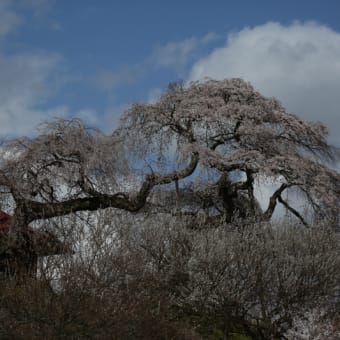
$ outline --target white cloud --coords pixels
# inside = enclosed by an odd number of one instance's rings
[[[295,23],[288,26],[284,26],[277,23],[269,23],[251,28],[246,28],[240,31],[229,35],[226,46],[216,49],[208,56],[196,62],[191,71],[190,80],[202,79],[206,76],[217,79],[239,77],[251,82],[262,94],[269,96],[274,96],[280,100],[288,110],[310,120],[319,120],[323,122],[329,127],[332,134],[330,140],[340,146],[340,135],[337,130],[340,125],[340,34],[325,26],[312,22],[307,23]]]
[[[20,16],[16,13],[15,13],[11,7],[12,1],[10,0],[1,0],[0,3],[0,38],[3,38],[2,39],[12,32],[21,24],[22,20]]]
[[[99,118],[97,113],[94,109],[88,108],[84,108],[75,113],[73,116],[79,118],[83,121],[90,126],[98,126],[99,124]]]
[[[49,120],[62,117],[66,118],[73,117],[79,117],[87,124],[94,126],[99,126],[100,122],[96,111],[90,108],[84,108],[72,113],[67,105],[62,105],[41,109],[41,104],[45,104],[52,95],[53,97],[63,82],[63,75],[60,75],[60,66],[62,59],[58,54],[21,54],[7,57],[0,54],[0,138],[10,138],[25,135],[34,135],[38,126],[42,123]]]
[[[43,121],[51,117],[60,116],[64,116],[68,110],[64,107],[58,107],[45,110],[39,109],[39,106],[45,102],[56,90],[58,86],[58,78],[56,75],[60,63],[62,59],[59,55],[53,54],[37,54],[28,53],[16,55],[6,56],[0,54],[0,136],[11,136],[25,134],[31,134],[36,126]]]
[[[192,37],[181,41],[171,42],[155,47],[151,54],[147,59],[140,63],[132,65],[121,65],[117,70],[112,70],[103,68],[97,70],[95,74],[89,80],[90,83],[98,89],[106,91],[111,91],[115,88],[133,84],[148,73],[158,67],[167,68],[171,68],[179,73],[183,71],[185,67],[193,56],[194,52],[201,47],[214,41],[219,37],[214,33],[209,33],[202,37]]]
[[[153,103],[157,102],[160,98],[163,92],[162,88],[156,87],[150,89],[147,98],[147,103]]]
[[[181,41],[175,41],[166,43],[166,44],[157,46],[154,50],[150,58],[151,63],[162,67],[166,67],[173,68],[178,71],[181,71],[189,61],[195,51],[199,48],[216,40],[219,37],[214,33],[209,33],[204,36],[200,38],[196,37],[192,37]]]
[[[61,24],[54,19],[50,18],[49,16],[55,0],[0,0],[0,39],[4,40],[11,33],[17,30],[21,26],[42,24],[52,30],[62,30]]]
[[[97,125],[101,128],[104,133],[108,134],[112,133],[112,131],[118,127],[121,115],[125,110],[129,108],[130,105],[126,103],[117,103],[114,98],[111,98],[105,111],[103,117],[101,117],[101,122]]]

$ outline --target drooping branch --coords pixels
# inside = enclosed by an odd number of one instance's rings
[[[20,139],[7,144],[6,148],[11,157],[3,153],[0,177],[0,183],[10,191],[15,201],[33,219],[65,214],[77,210],[85,210],[112,207],[132,211],[141,210],[154,186],[170,183],[189,176],[197,166],[199,153],[200,166],[207,169],[209,175],[216,176],[216,172],[225,173],[236,171],[246,173],[247,179],[226,185],[223,190],[224,202],[232,217],[239,215],[245,205],[248,212],[255,212],[257,203],[254,193],[254,177],[275,179],[283,177],[286,183],[296,182],[306,193],[308,200],[325,208],[320,212],[326,216],[338,210],[339,174],[331,171],[320,160],[330,152],[326,129],[322,124],[303,121],[296,116],[287,112],[277,100],[262,96],[249,84],[239,79],[226,79],[222,81],[195,82],[184,86],[171,86],[156,103],[134,104],[124,113],[119,127],[110,137],[89,129],[78,120],[59,120],[47,124],[41,135],[33,139]],[[125,173],[130,168],[130,150],[139,163],[141,157],[147,161],[159,159],[159,167],[166,163],[166,157],[181,157],[189,153],[193,156],[191,161],[184,169],[163,175],[152,171],[132,194],[128,192],[101,191],[100,186],[110,185],[109,190],[120,184],[115,181],[114,174],[123,174],[116,178],[123,181],[125,177],[133,175],[133,171]],[[290,184],[284,184],[271,197],[267,210],[263,214],[266,219],[271,219],[281,194]],[[202,176],[202,183],[208,179]]]
[[[93,196],[81,198],[72,199],[60,202],[44,203],[26,199],[19,199],[17,202],[17,209],[22,211],[26,216],[26,222],[29,223],[36,219],[49,218],[66,215],[73,212],[80,211],[92,211],[111,207],[121,209],[132,212],[135,212],[139,210],[144,206],[148,196],[154,186],[165,184],[188,177],[193,173],[197,166],[199,159],[198,153],[193,153],[189,164],[183,169],[179,171],[174,171],[166,175],[154,174],[147,175],[145,180],[142,184],[140,189],[135,197],[129,197],[126,193],[107,194],[103,194],[96,191],[92,191]]]

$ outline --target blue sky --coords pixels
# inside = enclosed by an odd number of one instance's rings
[[[77,116],[109,133],[116,126],[119,115],[132,101],[154,101],[169,82],[182,79],[187,81],[201,79],[205,76],[216,78],[241,77],[249,81],[261,92],[269,96],[276,96],[291,111],[309,120],[321,120],[330,127],[332,142],[340,146],[340,137],[336,130],[340,125],[340,1],[336,0],[284,0],[192,1],[112,0],[0,0],[0,135],[7,137],[33,134],[38,124],[55,116],[72,117]]]

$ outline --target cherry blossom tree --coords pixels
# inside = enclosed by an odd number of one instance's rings
[[[339,238],[333,227],[337,226],[339,213],[340,174],[331,167],[338,158],[338,152],[327,143],[327,130],[321,123],[307,122],[286,111],[276,99],[264,97],[249,84],[239,79],[171,84],[157,102],[144,104],[136,103],[123,113],[120,124],[110,136],[87,126],[77,119],[59,119],[43,124],[35,137],[2,141],[0,152],[0,208],[13,216],[0,252],[15,256],[18,267],[24,271],[25,259],[34,252],[26,237],[28,228],[45,227],[72,243],[75,255],[47,259],[39,264],[40,280],[30,281],[25,272],[16,274],[26,280],[19,288],[7,284],[2,291],[0,309],[0,334],[6,338],[28,336],[28,331],[45,338],[59,338],[61,329],[64,337],[87,337],[102,338],[112,333],[112,338],[168,338],[199,339],[216,331],[224,338],[235,332],[259,339],[304,337],[293,329],[300,324],[316,337],[315,326],[325,330],[329,336],[337,336],[334,298],[337,294],[339,278]],[[271,183],[275,187],[264,208],[258,203],[256,190],[264,183]],[[273,215],[280,204],[291,216],[294,224],[271,224]],[[305,211],[287,199],[287,193],[299,196],[306,206]],[[313,318],[318,311],[323,311],[323,318]],[[42,327],[41,320],[47,321],[48,327]]]
[[[21,235],[28,224],[38,220],[44,220],[81,211],[92,211],[109,207],[134,212],[156,207],[159,211],[170,207],[169,200],[163,201],[157,196],[163,195],[172,197],[177,212],[194,215],[199,211],[203,211],[207,220],[222,220],[228,223],[243,219],[270,220],[279,203],[303,224],[309,225],[305,215],[284,198],[283,193],[294,190],[304,197],[318,219],[336,221],[339,213],[339,173],[326,164],[337,159],[337,153],[327,142],[327,130],[321,123],[305,121],[287,112],[276,99],[264,97],[249,84],[239,79],[229,79],[221,81],[208,80],[201,82],[171,84],[157,102],[145,104],[134,103],[122,116],[120,126],[110,135],[105,135],[97,130],[86,127],[81,121],[60,119],[44,124],[36,137],[3,141],[1,148],[0,175],[0,199],[3,207],[9,206],[14,212],[9,239],[11,247],[21,248],[23,243]],[[255,184],[264,181],[280,184],[278,188],[273,192],[265,209],[260,208],[255,196]]]
[[[270,220],[278,203],[299,219],[303,224],[307,225],[305,217],[284,198],[283,192],[294,190],[304,197],[319,218],[337,218],[339,211],[339,173],[326,166],[327,162],[337,160],[337,151],[327,143],[327,128],[318,122],[307,122],[286,111],[276,99],[264,97],[249,84],[239,79],[220,81],[208,80],[204,82],[195,82],[188,85],[181,83],[171,84],[158,102],[150,104],[135,104],[123,114],[121,126],[118,130],[119,136],[127,136],[126,144],[130,153],[134,153],[139,161],[144,163],[152,172],[149,183],[164,183],[164,170],[190,164],[186,175],[190,175],[195,169],[196,177],[191,176],[190,186],[192,193],[201,198],[201,206],[214,208],[213,212],[219,211],[224,215],[227,222],[232,222],[237,216],[242,218],[256,215],[259,219]],[[264,181],[280,184],[270,197],[268,206],[262,212],[256,202],[254,183]],[[182,179],[174,170],[171,179],[176,181]],[[183,190],[189,180],[184,180],[182,186]]]

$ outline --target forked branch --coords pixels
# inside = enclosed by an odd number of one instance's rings
[[[193,173],[197,166],[199,159],[198,153],[193,153],[189,164],[183,169],[179,171],[174,171],[166,175],[154,174],[147,175],[145,180],[142,184],[136,196],[132,197],[124,193],[111,194],[103,194],[93,190],[93,196],[67,200],[62,202],[44,203],[26,199],[21,199],[17,201],[17,210],[21,210],[26,216],[27,224],[37,219],[49,218],[66,215],[78,211],[92,211],[111,207],[121,209],[132,212],[135,212],[139,210],[143,207],[152,188],[158,185],[165,184],[188,177]]]

